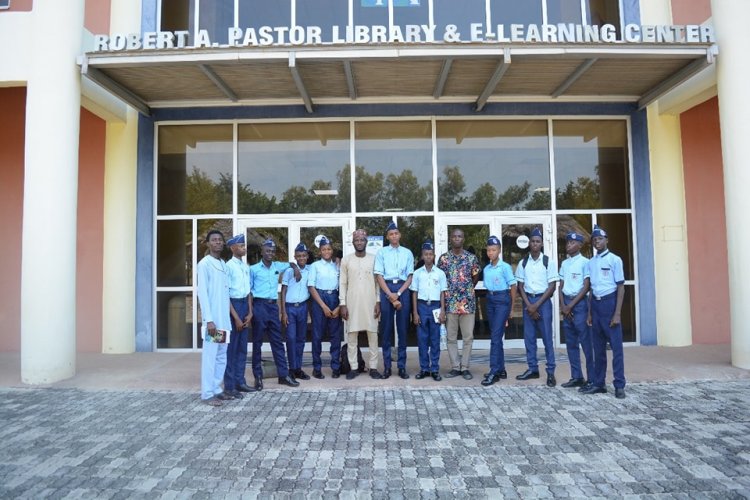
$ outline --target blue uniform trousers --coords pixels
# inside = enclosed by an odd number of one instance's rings
[[[261,351],[263,340],[263,334],[267,333],[279,377],[286,377],[288,374],[288,368],[285,350],[281,337],[281,328],[278,305],[275,300],[263,299],[253,299],[252,340],[253,345],[252,354],[252,367],[255,378],[261,379],[263,376]]]
[[[536,337],[538,332],[540,333],[545,350],[546,360],[546,372],[549,374],[554,374],[555,368],[555,357],[552,332],[552,307],[551,300],[548,299],[539,307],[540,319],[536,320],[532,319],[525,308],[523,313],[524,325],[524,342],[526,350],[528,369],[533,372],[538,372],[537,348]],[[527,294],[529,301],[533,304],[541,299],[542,294]]]
[[[227,363],[224,378],[224,389],[228,391],[234,391],[241,385],[246,384],[245,372],[247,360],[248,327],[238,331],[232,318],[232,328],[230,342],[227,346]],[[247,298],[241,299],[231,299],[231,303],[238,315],[242,320],[247,316],[249,307],[248,306]]]
[[[592,332],[595,374],[593,384],[598,387],[604,387],[607,368],[607,360],[606,343],[610,342],[612,352],[613,384],[615,388],[624,388],[626,383],[624,372],[623,335],[621,323],[612,328],[609,325],[616,308],[617,293],[614,292],[598,300],[592,297],[591,303],[592,321]]]
[[[288,324],[286,331],[286,335],[287,339],[286,344],[289,369],[293,372],[301,369],[302,363],[302,358],[307,331],[308,305],[308,300],[300,303],[286,303],[285,306],[287,314]]]
[[[331,369],[335,371],[340,370],[341,351],[341,347],[343,327],[342,321],[340,316],[336,318],[327,318],[324,313],[322,308],[313,299],[312,310],[312,347],[313,369],[320,372],[322,365],[321,355],[322,347],[322,340],[325,332],[329,334],[331,361]],[[338,290],[328,291],[317,289],[318,294],[324,303],[333,311],[339,304]]]
[[[417,330],[418,349],[419,355],[420,370],[426,372],[439,372],[440,345],[440,324],[435,322],[433,314],[433,310],[440,309],[440,301],[429,301],[418,300],[418,310],[420,321]]]
[[[408,289],[401,294],[400,300],[402,307],[398,312],[389,300],[387,295],[381,291],[381,308],[380,333],[382,340],[382,345],[384,365],[384,370],[391,371],[392,357],[391,351],[393,339],[394,317],[395,312],[395,325],[397,329],[398,340],[397,338],[398,352],[397,365],[399,369],[406,369],[406,336],[409,326],[411,307],[411,293]],[[403,280],[396,283],[386,279],[387,286],[391,292],[397,292],[403,283]]]
[[[490,330],[490,337],[491,341],[490,348],[490,375],[496,375],[505,369],[505,365],[503,339],[505,332],[505,327],[512,308],[510,292],[506,291],[487,292],[487,311]]]
[[[591,336],[591,328],[586,324],[586,320],[588,313],[588,305],[585,297],[575,305],[571,311],[572,318],[564,317],[562,323],[562,329],[565,335],[567,352],[571,370],[571,378],[576,379],[580,379],[584,378],[581,365],[579,345],[583,351],[586,364],[586,369],[587,375],[586,380],[590,382],[594,381],[594,361],[593,348]],[[563,296],[563,300],[566,305],[571,302],[574,297]]]

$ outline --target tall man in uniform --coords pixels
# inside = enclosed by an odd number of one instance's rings
[[[451,249],[438,258],[437,267],[447,274],[448,290],[446,298],[446,310],[447,348],[451,364],[451,370],[445,376],[451,378],[460,375],[467,380],[474,378],[469,370],[470,366],[475,321],[476,301],[474,286],[478,283],[480,268],[477,257],[464,249],[465,234],[463,230],[456,228],[451,231],[450,240]],[[459,358],[458,347],[458,334],[460,328],[463,341],[462,354]]]
[[[238,399],[242,398],[242,392],[254,392],[254,388],[248,386],[245,376],[247,357],[248,331],[250,321],[249,312],[250,272],[249,267],[242,259],[246,254],[245,236],[241,234],[230,239],[227,243],[232,252],[233,256],[227,263],[230,300],[230,312],[232,319],[232,325],[231,340],[227,347],[227,364],[224,379],[224,390]]]
[[[324,236],[319,241],[319,246],[321,258],[312,264],[308,281],[308,288],[312,301],[312,343],[313,377],[323,380],[321,355],[322,347],[322,340],[326,332],[329,336],[331,361],[332,377],[337,379],[340,375],[340,367],[341,357],[340,352],[343,326],[340,315],[339,298],[339,268],[338,263],[334,261],[332,242]]]
[[[516,380],[526,380],[539,377],[536,336],[537,332],[541,334],[546,356],[547,386],[552,387],[556,386],[555,371],[555,357],[552,330],[552,305],[551,298],[555,290],[558,279],[556,264],[547,256],[542,254],[542,231],[538,228],[534,228],[531,233],[529,246],[531,251],[517,266],[516,275],[519,284],[518,288],[524,304],[523,316],[524,322],[524,340],[526,351],[528,369],[522,374],[517,376]]]
[[[383,378],[389,378],[391,374],[391,352],[394,324],[394,313],[396,318],[395,324],[398,336],[398,374],[403,379],[409,378],[406,368],[406,333],[409,326],[411,307],[411,297],[409,288],[414,270],[414,260],[412,252],[400,245],[401,234],[395,223],[391,221],[386,230],[386,238],[389,244],[379,250],[375,258],[374,273],[381,291],[381,325],[384,365]]]
[[[235,398],[221,390],[220,385],[224,376],[227,359],[227,343],[220,342],[222,334],[231,330],[229,285],[227,264],[220,258],[224,245],[224,236],[219,230],[210,230],[206,237],[209,253],[201,259],[197,266],[197,291],[203,325],[203,344],[201,358],[201,401],[212,406],[222,406],[222,400],[230,400]]]
[[[593,380],[594,370],[593,350],[589,327],[586,323],[588,315],[588,304],[587,295],[590,287],[589,272],[589,260],[580,253],[584,239],[581,234],[570,232],[566,238],[566,252],[568,256],[562,263],[560,268],[559,300],[562,317],[562,329],[565,335],[567,352],[571,371],[571,379],[561,385],[565,388],[580,387]],[[581,365],[579,345],[583,350],[586,363],[587,379],[584,379]]]
[[[267,333],[277,370],[279,384],[295,387],[299,386],[299,382],[289,375],[285,349],[281,337],[281,328],[279,316],[278,295],[278,287],[281,275],[290,265],[286,263],[274,261],[276,246],[273,240],[268,239],[262,244],[261,255],[263,260],[250,267],[251,292],[250,315],[252,322],[253,336],[252,366],[255,379],[255,388],[261,391],[263,387],[263,377],[261,351],[264,333]],[[300,280],[301,275],[295,263],[295,279]]]
[[[593,342],[595,375],[591,386],[580,392],[587,394],[606,393],[605,379],[607,368],[607,358],[606,345],[609,341],[612,352],[613,384],[615,388],[615,396],[619,399],[625,398],[625,386],[623,340],[621,320],[621,310],[624,298],[624,276],[622,259],[607,249],[608,237],[605,229],[595,226],[592,236],[592,243],[597,253],[589,262],[589,268],[592,292],[589,324],[593,326]]]
[[[282,277],[281,306],[281,322],[286,329],[287,341],[287,353],[290,373],[296,379],[309,380],[310,376],[302,370],[302,359],[307,330],[309,303],[308,277],[311,267],[306,265],[308,260],[308,250],[305,244],[300,242],[295,249],[294,257],[301,276],[298,282],[294,277],[295,271],[290,267],[285,270]]]
[[[341,262],[340,274],[339,297],[341,309],[341,316],[346,322],[347,355],[351,367],[357,367],[358,339],[359,331],[366,331],[368,339],[369,361],[369,372],[372,379],[381,379],[381,374],[377,371],[378,359],[378,319],[380,315],[380,295],[373,271],[376,258],[366,252],[368,240],[366,231],[359,229],[353,232],[352,242],[355,252],[344,256]],[[358,375],[358,371],[353,368],[347,375],[347,379],[351,380]]]

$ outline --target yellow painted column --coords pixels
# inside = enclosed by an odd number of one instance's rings
[[[660,114],[658,101],[647,108],[648,120],[653,216],[657,334],[658,345],[669,346],[682,346],[692,344],[692,331],[690,307],[688,255],[684,179],[679,116]],[[672,25],[671,5],[670,0],[650,0],[641,4],[643,25]]]
[[[728,255],[732,365],[750,370],[750,326],[747,309],[750,302],[750,268],[748,264],[747,253],[750,246],[750,233],[746,226],[747,215],[750,211],[750,198],[746,189],[750,184],[750,169],[747,162],[750,157],[750,127],[747,122],[750,115],[750,102],[747,97],[748,82],[750,78],[750,59],[747,54],[747,22],[750,17],[750,3],[746,0],[711,0],[712,14],[719,50],[717,61],[717,76],[723,161],[727,234],[726,246]]]
[[[136,266],[135,250],[136,234],[137,154],[138,113],[129,108],[126,121],[122,123],[107,123],[104,188],[104,209],[102,349],[104,353],[131,353],[135,351],[135,288]],[[113,0],[111,4],[111,33],[128,33],[140,31],[140,3],[124,0]]]
[[[34,4],[28,68],[25,138],[25,165],[22,244],[23,248],[21,298],[21,378],[25,384],[46,384],[69,378],[75,374],[76,356],[76,264],[79,123],[80,119],[80,71],[75,62],[81,48],[84,13],[84,0],[36,0]]]

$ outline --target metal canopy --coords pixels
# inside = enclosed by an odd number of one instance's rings
[[[609,99],[634,102],[643,108],[714,62],[714,47],[709,45],[579,45],[572,46],[527,45],[456,45],[321,47],[298,47],[293,50],[265,49],[199,49],[89,53],[80,58],[82,73],[147,116],[152,107],[170,107],[297,103],[314,115],[314,104],[359,101],[428,102],[432,101],[473,102],[480,113],[488,102],[506,100],[538,100],[562,98],[579,101]]]

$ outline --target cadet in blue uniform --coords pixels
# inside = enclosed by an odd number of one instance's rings
[[[380,330],[381,334],[384,365],[383,379],[387,379],[391,374],[391,366],[392,360],[391,349],[394,332],[394,313],[396,318],[395,324],[398,336],[398,359],[397,363],[399,376],[403,379],[409,378],[406,368],[406,335],[409,325],[411,306],[411,296],[409,288],[414,270],[414,260],[412,252],[400,245],[401,234],[395,223],[391,221],[386,230],[386,235],[389,245],[380,249],[375,257],[374,273],[381,292],[381,313]]]
[[[294,270],[290,267],[284,271],[282,279],[281,304],[281,322],[286,329],[287,343],[287,354],[290,373],[296,379],[309,380],[310,376],[302,370],[302,359],[306,337],[309,299],[308,282],[310,267],[306,266],[308,258],[308,250],[305,244],[300,242],[295,249],[294,257],[301,276],[298,282],[294,277]]]
[[[410,288],[412,292],[413,321],[417,327],[417,333],[420,371],[415,378],[420,379],[430,376],[436,381],[442,380],[439,371],[440,345],[440,324],[445,323],[445,294],[448,289],[446,273],[434,265],[435,259],[434,244],[428,239],[422,246],[422,259],[425,265],[414,272]],[[439,310],[439,323],[435,321],[433,310]]]
[[[554,375],[555,367],[555,357],[552,333],[552,307],[551,298],[554,292],[558,280],[556,264],[548,257],[542,254],[542,231],[538,228],[534,228],[531,233],[530,240],[530,253],[517,265],[516,276],[519,283],[519,291],[524,304],[524,341],[526,350],[528,369],[522,374],[517,376],[516,380],[526,380],[539,377],[536,337],[537,331],[541,334],[546,356],[547,386],[554,387],[557,383]]]
[[[607,393],[605,382],[607,366],[606,344],[609,342],[612,352],[613,384],[615,388],[615,396],[620,399],[625,398],[625,387],[623,341],[621,318],[621,312],[624,296],[624,281],[623,264],[621,258],[609,251],[607,247],[608,239],[606,231],[596,225],[592,234],[592,242],[597,254],[589,261],[589,268],[592,294],[591,301],[589,324],[593,326],[592,335],[595,373],[592,385],[581,392],[588,394]]]
[[[255,388],[261,391],[263,387],[263,377],[261,351],[264,332],[268,336],[277,370],[279,384],[295,387],[300,384],[289,374],[284,345],[281,338],[281,326],[279,318],[278,295],[278,287],[281,273],[290,267],[288,263],[274,262],[276,246],[273,240],[269,239],[262,244],[261,251],[262,260],[250,267],[251,293],[251,307],[250,311],[253,332],[252,339],[253,344],[252,361],[253,373],[255,377]],[[294,264],[295,274],[295,279],[302,279],[299,271]]]
[[[227,243],[232,252],[233,256],[227,263],[230,300],[230,311],[232,319],[232,331],[229,343],[227,347],[227,364],[224,379],[224,390],[239,399],[243,398],[241,392],[251,392],[256,390],[247,385],[245,374],[247,359],[248,329],[250,324],[249,309],[250,277],[249,267],[242,259],[246,254],[245,236],[241,234],[230,239]]]
[[[501,242],[499,238],[491,235],[487,242],[487,253],[490,263],[484,268],[483,277],[484,286],[487,290],[487,311],[490,329],[491,340],[490,351],[490,369],[481,383],[484,386],[489,386],[507,377],[505,365],[503,339],[507,320],[510,316],[517,292],[517,282],[510,265],[501,260]]]
[[[324,237],[319,240],[321,259],[312,263],[308,283],[308,288],[312,301],[312,343],[313,377],[323,380],[321,355],[323,335],[327,332],[330,340],[330,346],[332,377],[337,379],[340,375],[341,346],[343,327],[339,304],[339,267],[333,259],[333,249],[330,240]]]
[[[565,335],[567,352],[571,371],[571,379],[567,382],[560,385],[565,388],[582,387],[593,379],[594,371],[593,349],[591,341],[590,328],[587,324],[588,308],[587,295],[590,287],[589,272],[589,260],[580,253],[585,238],[580,234],[571,231],[566,237],[566,252],[568,256],[562,263],[560,269],[559,300],[562,317],[562,328]],[[584,379],[581,364],[579,345],[583,349],[588,377]]]

